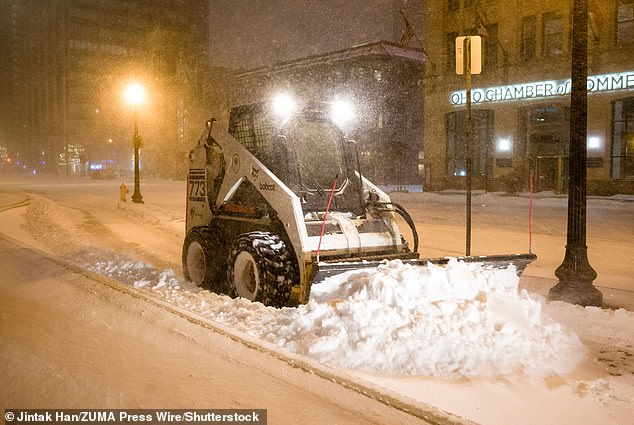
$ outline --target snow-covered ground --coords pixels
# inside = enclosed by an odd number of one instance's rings
[[[477,265],[452,262],[446,267],[414,268],[395,261],[374,269],[339,275],[313,287],[309,304],[296,308],[276,309],[199,290],[180,278],[180,252],[184,230],[184,182],[150,181],[143,186],[145,205],[118,202],[118,182],[64,181],[0,182],[0,206],[23,201],[25,192],[30,192],[30,204],[0,212],[0,232],[115,279],[277,347],[282,352],[294,352],[351,374],[405,401],[427,403],[482,424],[596,424],[625,424],[634,416],[634,313],[623,309],[585,308],[546,300],[542,297],[554,283],[552,272],[561,261],[565,239],[565,198],[540,196],[535,202],[533,248],[540,258],[519,280],[512,271],[488,270]],[[600,274],[596,282],[611,306],[624,307],[634,306],[634,269],[630,260],[634,254],[631,232],[634,224],[634,203],[627,197],[588,200],[588,238],[590,261]],[[479,254],[527,251],[528,201],[525,197],[508,197],[497,194],[475,194],[473,252]],[[411,212],[422,235],[421,249],[426,256],[461,255],[463,248],[462,194],[397,193],[393,196]]]

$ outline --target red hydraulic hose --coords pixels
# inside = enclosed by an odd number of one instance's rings
[[[325,226],[327,217],[331,203],[337,183],[338,178],[338,174],[337,174],[334,179],[333,185],[331,191],[325,212],[320,233],[320,237],[317,250],[316,257],[318,263],[319,261],[319,257],[321,244],[323,236],[325,230]]]

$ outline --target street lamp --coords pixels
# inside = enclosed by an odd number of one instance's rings
[[[142,147],[142,140],[138,133],[138,118],[137,107],[143,103],[145,99],[145,89],[139,83],[132,83],[125,88],[124,93],[125,102],[134,107],[134,133],[133,137],[134,157],[134,191],[132,197],[132,202],[137,203],[144,203],[140,190],[139,165],[139,154]]]
[[[604,295],[592,284],[598,275],[588,262],[586,239],[586,202],[587,128],[587,0],[573,0],[572,33],[572,63],[570,136],[568,214],[567,243],[563,263],[556,269],[555,274],[559,281],[549,292],[549,299],[568,302],[585,306],[602,306]]]

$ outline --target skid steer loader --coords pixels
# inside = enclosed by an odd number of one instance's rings
[[[337,104],[313,103],[296,106],[264,102],[232,108],[227,132],[217,129],[212,119],[195,147],[190,151],[186,211],[186,234],[182,254],[183,276],[199,286],[235,297],[242,297],[276,307],[289,306],[307,302],[311,285],[327,276],[359,268],[376,266],[385,259],[400,259],[414,264],[443,263],[448,259],[419,259],[417,230],[409,214],[362,174],[355,142],[346,138],[337,120],[346,117],[346,110]],[[520,271],[536,257],[532,254],[462,258],[467,261],[479,261],[503,267],[514,263]],[[411,248],[402,236],[397,221],[397,215],[409,226],[413,241]]]

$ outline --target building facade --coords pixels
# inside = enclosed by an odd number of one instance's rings
[[[425,122],[423,138],[425,190],[464,188],[466,165],[466,116],[465,75],[456,75],[455,52],[455,37],[465,35],[480,35],[482,39],[482,73],[472,77],[472,149],[474,188],[490,190],[526,190],[532,175],[535,190],[561,192],[567,191],[570,101],[572,1],[536,0],[446,0],[424,3],[422,33],[429,60],[424,82]],[[588,165],[588,194],[634,193],[634,0],[589,0],[588,55]]]
[[[421,2],[408,0],[357,0],[335,1],[311,0],[258,0],[255,8],[252,0],[212,0],[210,4],[210,58],[214,66],[246,70],[340,50],[354,46],[386,40],[395,42],[399,41],[404,29],[403,19],[399,11],[403,10],[414,22],[414,16],[410,14],[411,4]]]
[[[147,102],[138,108],[140,132],[145,141],[142,165],[148,171],[161,172],[165,156],[188,150],[188,122],[200,120],[192,117],[197,106],[204,105],[203,76],[207,67],[208,1],[158,0],[7,0],[1,2],[4,42],[6,80],[1,83],[3,87],[4,141],[15,168],[31,173],[84,174],[93,166],[112,164],[123,170],[131,168],[133,112],[122,100],[124,86],[134,79],[146,88]]]
[[[422,81],[425,61],[423,52],[401,47],[398,43],[376,42],[345,49],[236,73],[229,79],[231,90],[224,85],[222,92],[218,93],[216,105],[225,105],[218,109],[228,112],[231,107],[271,100],[276,94],[284,93],[304,102],[321,102],[346,101],[352,105],[354,117],[348,130],[348,136],[357,142],[363,173],[375,183],[399,187],[421,184],[418,166],[423,119]]]

